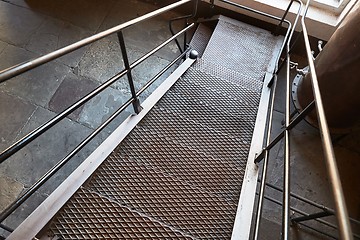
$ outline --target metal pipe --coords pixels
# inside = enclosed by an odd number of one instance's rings
[[[329,227],[335,229],[339,229],[336,226],[321,219],[315,219],[313,220]],[[270,197],[266,196],[264,196],[264,199],[268,200],[280,206],[282,206],[282,203],[279,201]],[[290,207],[291,210],[295,212],[304,216],[307,215],[306,213],[293,207]],[[360,236],[356,234],[353,234],[354,237],[360,239]],[[303,223],[299,223],[300,225],[304,225]],[[320,232],[322,231],[318,230],[316,230]],[[257,192],[256,194],[258,194]]]
[[[11,232],[15,231],[13,229],[7,226],[0,223],[0,228],[1,228],[11,233]]]
[[[258,239],[259,235],[259,229],[261,222],[261,218],[263,207],[263,200],[265,192],[265,188],[267,172],[268,162],[270,152],[270,148],[265,151],[264,163],[263,164],[261,183],[260,186],[260,193],[259,200],[257,208],[256,216],[255,227],[254,239]],[[271,98],[269,118],[268,121],[268,125],[266,141],[266,146],[268,146],[270,142],[271,133],[272,125],[272,120],[274,108],[275,95],[277,82],[277,75],[275,74],[272,80],[273,84],[273,90]],[[283,45],[281,49],[283,49],[285,42],[289,42],[293,34],[298,21],[302,5],[300,1],[300,5],[297,16],[292,27],[291,23],[288,25],[290,26],[285,37]],[[283,22],[290,8],[294,1],[291,1],[287,10],[284,14],[280,24]],[[277,62],[279,60],[282,50],[281,50],[278,56]],[[275,68],[274,72],[278,71]]]
[[[268,162],[269,158],[270,150],[266,150],[262,170],[262,174],[260,187],[259,192],[259,201],[257,207],[256,215],[256,219],[254,229],[254,238],[255,240],[259,238],[259,230],[261,222],[263,206],[263,202],[265,191],[265,187],[267,175]],[[270,141],[271,132],[272,126],[272,120],[274,109],[275,95],[277,83],[277,75],[274,75],[274,80],[271,97],[270,108],[269,118],[268,125],[266,141],[266,145],[268,145]]]
[[[326,165],[333,195],[335,205],[335,209],[339,228],[340,238],[343,239],[349,240],[353,239],[352,233],[345,201],[342,187],[338,170],[335,156],[331,140],[329,129],[327,123],[323,104],[322,99],[315,68],[314,62],[312,58],[310,44],[306,27],[305,20],[306,13],[310,3],[308,0],[301,22],[303,30],[304,40],[310,71],[315,102],[316,102],[316,110],[318,117],[319,126],[321,134],[322,140],[323,149],[325,157]]]
[[[334,215],[335,215],[335,211],[332,209],[319,204],[301,196],[293,193],[290,193],[290,196],[296,199],[304,202],[310,205],[318,208],[331,213]],[[283,191],[281,188],[269,183],[266,183],[266,187],[267,186],[271,188],[281,192]],[[356,224],[359,224],[360,226],[360,221],[356,219],[349,217],[350,221],[351,221]]]
[[[300,121],[304,119],[307,114],[312,111],[312,110],[315,106],[315,101],[312,101],[299,115],[290,122],[289,126],[277,135],[262,151],[255,159],[255,163],[258,163],[263,159],[265,151],[270,149],[276,145],[283,137],[286,129],[290,130],[297,125]]]
[[[317,46],[321,52],[317,56],[314,63],[317,71],[317,76],[318,82],[322,95],[322,100],[327,120],[327,124],[331,132],[338,133],[347,133],[359,127],[360,121],[360,96],[356,90],[360,88],[360,83],[358,74],[360,66],[360,30],[359,26],[360,22],[360,2],[358,2],[352,12],[344,19],[343,23],[336,30],[322,51],[322,43],[320,40]],[[297,99],[296,107],[300,109],[313,99],[313,94],[311,80],[311,75],[307,74],[296,86],[296,90],[294,94]],[[318,126],[316,112],[314,111],[305,119],[314,126]]]
[[[172,35],[175,35],[175,31],[173,29],[172,23],[179,20],[194,18],[196,16],[198,9],[198,0],[193,0],[194,2],[194,4],[193,13],[188,15],[178,17],[174,18],[169,21],[169,28]],[[185,51],[185,47],[184,50],[181,48],[181,46],[177,38],[175,38],[175,42],[177,46],[181,53],[183,53],[183,51]]]
[[[25,201],[38,189],[52,176],[63,166],[74,156],[88,143],[102,130],[112,121],[123,111],[133,102],[133,97],[125,103],[114,113],[103,123],[93,132],[85,139],[72,151],[65,157],[55,165],[46,173],[29,188],[14,202],[5,209],[0,215],[0,223],[2,222],[11,214]]]
[[[294,1],[295,0],[291,0],[291,2],[289,3],[287,8],[281,19],[274,32],[275,35],[277,35],[277,34],[279,30],[279,29],[284,21]]]
[[[132,68],[130,66],[127,54],[126,45],[125,47],[125,42],[122,31],[119,31],[117,34],[120,46],[123,59],[125,68],[127,71],[127,77],[129,84],[130,89],[133,100],[133,108],[135,113],[138,114],[140,113],[141,109],[140,102],[136,95],[136,92],[133,80],[131,70],[132,72]]]
[[[17,65],[4,70],[0,71],[0,83],[27,71],[34,68],[44,64],[50,61],[58,58],[66,54],[74,51],[82,47],[90,44],[105,37],[118,32],[128,27],[143,21],[154,17],[187,3],[193,0],[181,0],[177,2],[144,15],[109,29],[89,37],[72,44],[40,57]]]
[[[10,157],[12,155],[24,147],[50,128],[63,119],[82,105],[94,97],[116,81],[125,75],[128,71],[124,70],[113,77],[102,84],[94,90],[84,97],[56,116],[44,124],[40,126],[16,142],[8,148],[1,153],[0,158],[0,164]]]
[[[286,128],[284,134],[284,155],[283,190],[284,188],[283,195],[282,221],[282,238],[285,240],[289,239],[290,214],[290,156],[290,139],[288,127],[290,123],[290,69],[289,42],[288,40],[287,47],[287,53],[286,68],[287,72],[286,77],[286,99],[285,120],[285,124]],[[295,28],[295,24],[293,28]]]
[[[305,221],[312,220],[325,217],[330,216],[334,215],[333,214],[333,213],[327,211],[323,211],[321,212],[315,213],[313,214],[309,214],[305,216],[293,218],[291,220],[292,222],[297,223]]]

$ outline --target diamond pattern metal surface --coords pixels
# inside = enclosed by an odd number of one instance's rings
[[[282,36],[275,37],[268,31],[234,20],[221,16],[207,47],[202,57],[205,61],[224,66],[229,69],[248,76],[256,80],[262,80],[272,57],[275,46],[281,37]]]
[[[262,79],[257,79],[253,78],[245,72],[239,72],[229,69],[225,66],[211,62],[206,61],[202,59],[199,59],[193,66],[193,68],[201,71],[221,79],[225,81],[231,82],[236,84],[243,88],[256,92],[260,94],[262,89]]]
[[[133,131],[124,142],[115,150],[122,158],[135,160],[154,169],[165,173],[188,184],[223,198],[237,205],[242,182],[241,180],[244,174],[246,165],[242,162],[236,163],[215,158],[202,152],[198,152],[194,149],[187,147],[166,136],[153,133],[147,128],[138,127],[137,131]],[[139,148],[136,142],[143,141],[142,148]]]
[[[56,218],[50,225],[50,236],[55,236],[62,240],[71,239],[134,239],[192,239],[192,238],[165,225],[155,221],[112,200],[81,187],[62,209],[61,209]]]
[[[198,189],[135,160],[126,159],[117,153],[113,153],[107,160],[96,172],[89,183],[85,187],[104,195],[132,209],[143,213],[168,225],[170,225],[197,238],[206,238],[229,239],[236,210],[236,205],[210,194],[205,191]]]
[[[197,51],[200,57],[202,56],[204,52],[212,34],[212,29],[208,27],[204,24],[200,23],[197,28],[194,34],[190,43],[191,48]]]

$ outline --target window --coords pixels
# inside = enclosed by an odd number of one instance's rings
[[[325,11],[329,11],[338,15],[343,11],[346,6],[350,1],[351,0],[312,0],[310,4],[313,6]],[[306,0],[301,0],[305,3],[308,1]]]

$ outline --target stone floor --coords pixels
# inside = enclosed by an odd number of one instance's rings
[[[110,36],[32,71],[0,84],[0,122],[3,126],[0,130],[0,150],[3,150],[45,121],[50,119],[113,75],[122,70],[123,62],[116,36]],[[148,12],[158,7],[163,1],[74,0],[70,1],[28,0],[0,0],[0,70],[49,52]],[[122,104],[130,95],[126,78],[120,80],[110,88],[73,113],[43,136],[0,165],[0,211],[4,208],[70,151],[86,136]],[[333,208],[321,147],[318,131],[306,123],[301,123],[291,133],[291,191],[319,203]],[[350,215],[360,220],[360,176],[358,172],[360,168],[360,131],[355,131],[343,137],[335,136],[336,142],[335,149]],[[79,164],[133,109],[129,109],[75,157],[57,174],[8,219],[3,223],[10,227],[15,227]],[[124,31],[129,57],[133,61],[170,36],[166,22],[179,14],[173,12],[156,17],[152,20]],[[176,44],[172,43],[143,63],[133,73],[137,89],[173,59],[178,52]],[[279,207],[265,200],[261,239],[279,239],[280,219],[281,211]],[[280,142],[271,152],[271,156],[268,182],[282,187],[283,142]],[[283,129],[285,77],[283,69],[280,75],[275,107],[273,135]],[[322,239],[322,236],[302,228],[301,231],[293,231],[293,239]],[[317,210],[293,200],[291,205],[310,213]],[[281,201],[281,194],[268,188],[266,194]],[[303,58],[295,56],[294,60],[305,66]],[[360,227],[353,225],[359,235]],[[333,217],[325,219],[334,223]],[[147,91],[142,99],[146,97],[151,91]],[[7,234],[0,229],[0,234]]]

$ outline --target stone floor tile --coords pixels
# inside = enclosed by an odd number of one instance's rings
[[[105,39],[93,44],[81,60],[77,69],[77,73],[82,76],[92,79],[96,81],[103,82],[109,79],[119,72],[124,70],[123,62],[119,45],[115,36]],[[168,64],[170,63],[169,61],[157,56],[152,56],[147,60],[146,60],[136,67],[132,72],[134,83],[137,89],[138,89],[154,76]],[[130,63],[132,63],[138,59],[145,55],[145,53],[128,47],[127,51]],[[127,79],[124,81],[119,81],[113,85],[118,89],[128,89]]]
[[[0,176],[0,212],[2,211],[16,199],[23,190],[24,186],[20,183],[10,178],[4,176]]]
[[[65,119],[59,123],[18,152],[0,165],[0,175],[11,177],[17,181],[22,183],[25,187],[29,187],[68,153],[76,147],[92,130],[82,125],[67,119]],[[55,116],[55,114],[43,108],[39,107],[21,131],[18,138],[20,138],[50,119]]]
[[[85,28],[91,31],[96,31],[100,26],[103,21],[111,8],[112,8],[115,1],[111,0],[106,1],[100,0],[74,0],[70,1],[55,1],[55,7],[56,11],[54,15],[56,17],[72,23],[73,24],[80,27]]]
[[[44,16],[40,14],[31,11],[25,8],[13,5],[3,1],[0,1],[0,40],[15,45],[19,46],[23,46],[28,43],[31,36],[41,24],[44,20]]]
[[[30,10],[40,12],[47,15],[50,15],[54,13],[55,4],[56,0],[7,0],[5,1],[15,5],[30,9]]]
[[[111,88],[108,88],[101,93],[97,96],[93,98],[90,102],[85,105],[82,111],[80,117],[78,121],[94,129],[96,128],[103,122],[124,103],[131,97],[130,91],[123,91]],[[125,111],[122,120],[124,120],[127,116],[131,114],[132,112]],[[131,107],[129,110],[131,111]]]
[[[143,52],[148,52],[159,45],[172,36],[171,35],[168,25],[169,20],[180,15],[174,11],[170,11],[130,27],[124,30],[124,36],[127,46],[138,49]],[[134,0],[130,1],[124,2],[118,2],[112,9],[104,21],[99,30],[105,30],[135,18],[159,8],[160,7],[145,3],[137,4],[140,1]],[[179,51],[174,41],[173,41],[158,52],[156,55],[171,61],[179,54]],[[174,26],[177,31],[183,27],[181,22],[175,22]],[[180,37],[180,42],[182,42]]]
[[[47,17],[45,22],[41,25],[31,37],[29,42],[26,47],[27,50],[43,55],[69,45],[92,35],[92,32],[76,26],[70,23],[64,21],[49,17]],[[72,53],[66,55],[60,58],[59,57],[59,61],[69,66],[74,67],[76,66],[85,52],[88,46],[86,46],[79,49]]]
[[[0,122],[2,126],[0,129],[1,142],[0,145],[2,151],[9,147],[23,127],[29,120],[36,108],[36,107],[28,102],[22,100],[17,97],[9,95],[3,92],[0,92]]]
[[[40,106],[46,106],[65,76],[69,72],[70,68],[62,64],[54,62],[50,62],[28,72],[6,81],[0,85],[0,89],[20,97]],[[32,53],[20,48],[10,45],[9,44],[0,55],[0,69],[3,69],[30,59],[36,57],[36,54]]]
[[[59,87],[55,93],[52,97],[49,103],[49,109],[55,113],[59,113],[66,109],[96,88],[100,84],[85,78],[77,76],[72,73],[69,73],[62,82]],[[84,106],[82,106],[76,110],[71,114],[70,113],[70,118],[76,121],[78,120],[81,112]]]

